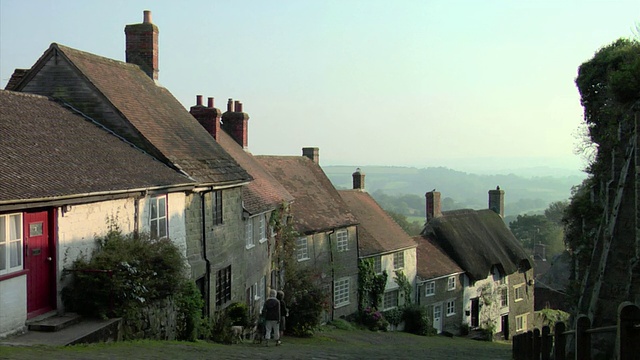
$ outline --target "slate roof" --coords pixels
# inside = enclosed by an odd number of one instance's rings
[[[506,225],[501,217],[493,211],[488,210],[460,210],[448,211],[428,222],[422,234],[432,238],[470,277],[474,281],[486,278],[492,269],[492,266],[496,266],[507,275],[516,272],[522,263],[527,269],[531,267],[531,262],[528,256]]]
[[[252,154],[246,151],[228,134],[222,129],[218,134],[218,142],[234,159],[237,163],[241,166],[255,179],[243,188],[242,198],[244,208],[251,214],[257,214],[274,209],[284,202],[289,203],[294,200],[293,196],[268,172]]]
[[[82,194],[193,184],[192,180],[130,145],[84,117],[72,112],[55,101],[43,96],[0,90],[0,163],[2,167],[0,174],[0,203],[13,203],[26,200],[45,199]]]
[[[358,224],[356,218],[350,211],[320,166],[305,156],[255,156],[258,160],[284,187],[295,199],[291,207],[294,223],[298,232],[305,234],[314,233]]]
[[[464,272],[461,267],[452,260],[437,244],[431,237],[426,237],[416,236],[414,239],[418,245],[417,248],[417,275],[424,280],[427,280],[440,277]]]
[[[356,190],[340,190],[338,192],[349,208],[349,209],[356,217],[359,223],[358,232],[358,239],[359,255],[362,257],[392,252],[417,246],[415,242],[379,205],[367,192],[355,189]]]
[[[35,73],[48,57],[55,55],[61,55],[72,63],[83,77],[87,79],[117,110],[154,149],[144,149],[153,154],[158,151],[174,166],[202,183],[214,183],[218,185],[241,183],[251,180],[249,174],[236,163],[168,90],[160,86],[136,65],[114,60],[53,43],[33,67],[31,73]],[[29,81],[30,73],[15,87],[20,90],[22,83]],[[90,114],[99,121],[99,114]],[[73,99],[64,99],[73,104]]]

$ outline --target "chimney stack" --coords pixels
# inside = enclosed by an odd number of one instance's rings
[[[151,22],[151,11],[145,9],[143,17],[143,23],[139,24],[126,25],[125,29],[126,39],[126,62],[138,65],[146,74],[154,80],[158,80],[158,74],[159,70],[158,63],[158,36],[159,32],[158,27]]]
[[[306,147],[302,148],[302,155],[311,159],[314,163],[319,164],[319,148],[317,147]]]
[[[489,193],[489,209],[492,210],[504,218],[504,190],[501,190],[498,185],[495,190],[489,190],[488,195]]]
[[[242,111],[242,103],[237,100],[235,101],[230,98],[227,104],[227,111],[222,114],[222,128],[239,144],[246,150],[248,147],[248,125],[249,115]]]
[[[190,108],[190,112],[214,139],[218,140],[218,138],[220,131],[220,127],[221,113],[219,109],[214,108],[214,98],[209,96],[208,101],[208,106],[202,106],[202,95],[196,95],[196,105]]]
[[[442,216],[441,207],[441,200],[440,202],[441,193],[434,190],[430,191],[425,194],[426,200],[426,222],[428,222],[435,218]]]
[[[364,191],[365,189],[365,175],[361,170],[360,168],[357,168],[355,172],[352,174],[353,182],[353,189],[356,190],[360,190]]]

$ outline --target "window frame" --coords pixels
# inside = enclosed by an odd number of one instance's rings
[[[519,302],[524,300],[524,293],[525,285],[524,283],[520,283],[522,284],[514,285],[514,302]]]
[[[520,315],[518,315],[516,317],[516,332],[522,332],[526,331],[527,327],[527,319],[528,313]]]
[[[253,230],[253,218],[249,218],[245,220],[245,245],[246,249],[254,248],[255,244]]]
[[[216,306],[220,307],[230,302],[231,300],[231,291],[232,281],[231,264],[226,267],[222,268],[217,271],[216,276]]]
[[[338,252],[342,252],[350,250],[349,249],[349,241],[348,230],[344,229],[341,229],[336,231],[336,247]]]
[[[307,236],[303,236],[296,239],[296,258],[298,262],[300,262],[305,261],[310,259],[309,254],[309,249],[308,238]],[[302,245],[302,241],[304,241],[304,251]],[[300,255],[302,254],[303,256]]]
[[[350,280],[349,276],[344,278],[341,278],[334,281],[334,292],[333,296],[334,308],[342,307],[350,304]]]
[[[4,268],[0,270],[0,276],[6,275],[22,271],[24,267],[24,219],[22,213],[10,213],[8,214],[0,214],[0,218],[4,219],[3,239],[0,243],[0,246],[4,247],[4,254],[0,253],[4,258]],[[11,267],[12,259],[12,246],[16,249],[15,256],[17,264]],[[13,218],[18,219],[18,223],[17,226],[12,226],[11,219]],[[17,231],[13,239],[12,237],[12,229]]]
[[[435,296],[436,292],[436,286],[435,281],[425,282],[425,297]]]
[[[151,237],[159,239],[167,238],[169,233],[168,226],[168,202],[167,195],[162,195],[158,196],[155,196],[150,199],[149,214],[149,232]],[[162,228],[164,228],[164,235],[160,234]],[[154,218],[154,207],[156,212],[156,216]],[[164,227],[162,227],[162,221],[164,221]],[[159,214],[163,211],[163,215]],[[161,207],[161,202],[163,203]]]
[[[456,299],[450,299],[446,301],[446,315],[447,317],[451,316],[456,315],[455,300]]]
[[[382,266],[382,256],[376,256],[374,257],[373,258],[373,265],[374,271],[376,275],[382,274],[383,271]]]
[[[212,193],[212,222],[214,226],[223,224],[223,203],[222,190],[214,190],[210,193]]]
[[[266,218],[266,214],[260,214],[259,216],[258,223],[259,221],[258,228],[258,238],[259,243],[263,243],[268,240],[267,239],[267,229]]]
[[[383,294],[383,298],[382,305],[383,303],[383,308],[385,311],[391,309],[397,308],[399,305],[399,293],[398,288],[394,290],[388,291]],[[391,303],[392,304],[388,304],[388,299]]]
[[[394,270],[399,270],[404,269],[405,264],[404,259],[404,251],[398,251],[393,254],[393,262]]]
[[[500,289],[500,304],[502,308],[508,307],[508,288],[506,287],[504,287]]]
[[[447,291],[452,291],[456,289],[457,285],[456,277],[454,276],[449,276],[447,280]]]

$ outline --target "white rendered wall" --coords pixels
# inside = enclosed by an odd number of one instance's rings
[[[416,248],[412,248],[404,250],[404,266],[401,270],[407,278],[411,285],[412,291],[415,290],[415,284],[417,261]],[[381,268],[384,272],[386,270],[388,275],[385,291],[395,290],[399,287],[395,280],[395,273],[393,261],[394,257],[394,253],[391,253],[381,256]],[[410,296],[414,299],[414,293]]]
[[[485,279],[476,281],[472,286],[468,278],[465,274],[464,279],[465,285],[464,289],[463,300],[465,314],[463,318],[463,323],[471,324],[471,316],[466,315],[466,311],[471,309],[471,299],[479,297],[479,325],[482,329],[486,324],[491,323],[495,326],[495,333],[502,331],[501,316],[509,313],[509,308],[500,306],[500,289],[504,287],[508,288],[507,277],[504,278],[504,284],[499,283],[500,275],[496,272],[495,274],[489,273]]]
[[[4,281],[0,281],[0,337],[2,337],[23,330],[27,316],[26,281],[26,275],[22,275]]]

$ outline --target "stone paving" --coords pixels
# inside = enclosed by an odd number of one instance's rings
[[[215,359],[310,359],[314,360],[353,359],[395,359],[511,359],[510,344],[481,342],[463,338],[431,337],[424,337],[403,333],[380,333],[365,331],[352,331],[332,330],[320,333],[312,339],[302,339],[285,337],[282,346],[255,344],[248,342],[231,345],[223,345],[206,343],[150,342],[119,343],[65,347],[12,347],[0,346],[0,359],[58,359],[65,360],[88,359]]]

